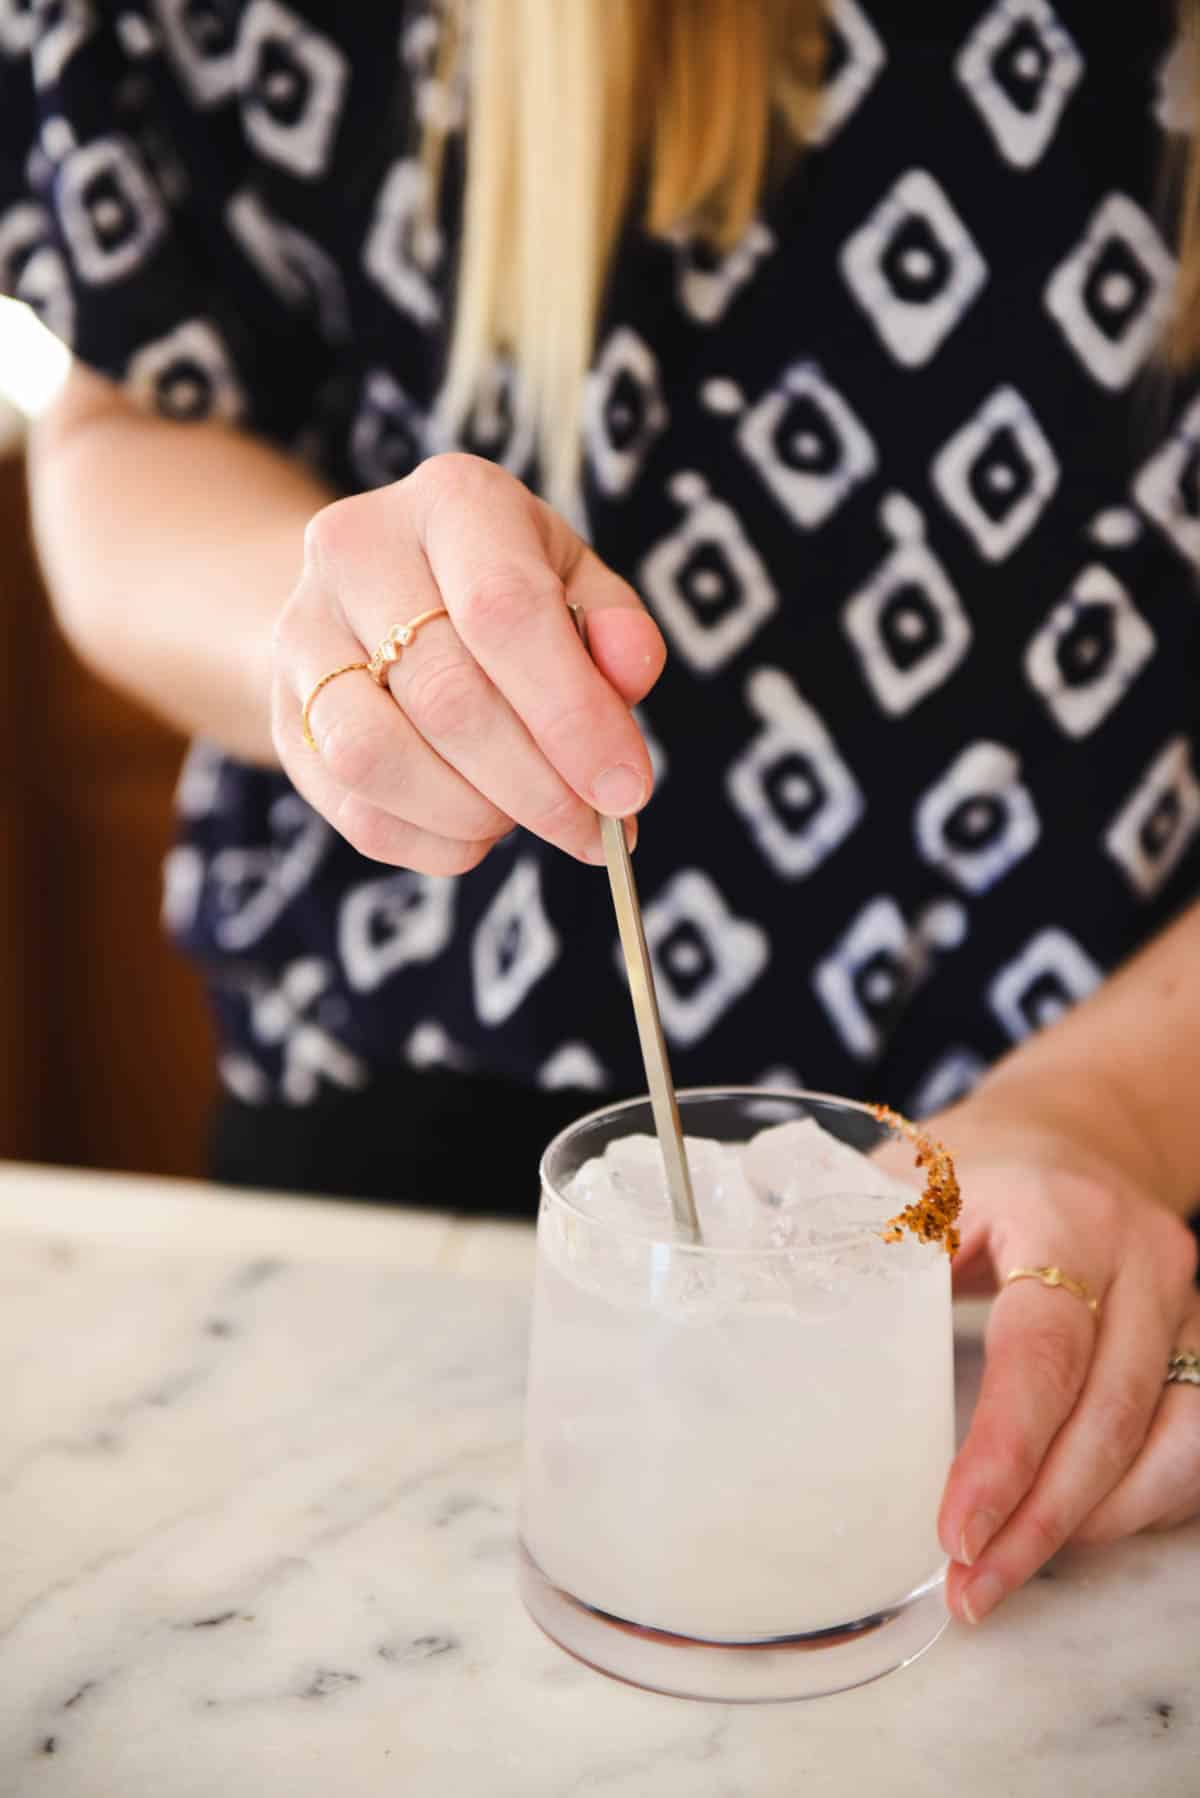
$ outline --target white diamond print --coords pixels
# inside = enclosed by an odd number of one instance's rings
[[[937,453],[931,468],[933,486],[987,561],[1002,560],[1027,536],[1057,488],[1060,465],[1031,408],[1014,388],[999,387]]]
[[[943,684],[966,655],[972,639],[971,625],[942,567],[924,542],[924,521],[918,509],[894,494],[882,509],[883,527],[895,538],[895,547],[865,585],[848,600],[841,620],[877,702],[888,715],[902,715]]]
[[[0,215],[0,292],[26,303],[61,342],[71,345],[74,330],[75,308],[70,276],[62,253],[52,243],[50,219],[40,206],[27,202],[19,202]]]
[[[923,974],[927,958],[922,944],[913,936],[894,897],[884,895],[869,901],[813,972],[813,986],[848,1051],[860,1060],[875,1060],[885,1047],[888,1030]]]
[[[204,885],[204,857],[195,846],[179,843],[168,851],[163,862],[163,877],[161,919],[164,929],[173,934],[181,934],[191,928],[195,921]]]
[[[37,22],[36,16],[30,0],[0,0],[0,52],[13,58],[26,54],[32,49]]]
[[[71,260],[83,280],[96,286],[122,279],[146,263],[170,228],[166,210],[137,149],[123,136],[96,138],[67,154],[58,176],[59,214]]]
[[[435,1020],[426,1019],[414,1026],[404,1045],[405,1056],[410,1065],[418,1068],[445,1067],[465,1071],[471,1067],[471,1057],[447,1032],[442,1024]]]
[[[955,73],[980,113],[1001,155],[1017,168],[1028,169],[1040,159],[1054,135],[1071,94],[1083,75],[1084,65],[1076,44],[1046,0],[998,0],[969,36],[955,63]]]
[[[748,282],[763,259],[774,251],[777,242],[770,230],[759,220],[753,220],[737,243],[724,255],[713,256],[706,248],[703,240],[681,228],[669,234],[676,251],[676,288],[682,308],[700,324],[712,324],[722,317],[743,286]]]
[[[865,808],[861,791],[818,715],[781,671],[765,668],[752,675],[746,686],[747,705],[762,721],[762,729],[728,769],[725,785],[730,801],[745,820],[756,845],[772,867],[789,880],[807,876],[826,860],[857,825]]]
[[[1185,30],[1179,32],[1169,50],[1160,63],[1155,80],[1156,97],[1153,109],[1156,120],[1165,134],[1190,136],[1195,128],[1196,116],[1194,60],[1194,46],[1189,40],[1189,33]]]
[[[669,421],[662,394],[658,366],[653,351],[636,332],[622,325],[608,337],[585,384],[583,434],[587,456],[601,490],[608,494],[624,494],[630,489],[653,442]]]
[[[222,777],[225,766],[224,758],[215,745],[201,738],[195,738],[191,743],[183,759],[174,797],[175,810],[181,819],[201,818],[217,810],[220,804]]]
[[[813,362],[798,362],[785,369],[775,384],[741,420],[735,436],[739,447],[794,522],[807,530],[816,528],[840,505],[850,492],[873,472],[877,460],[873,442],[846,402]]]
[[[1045,306],[1088,373],[1105,388],[1119,389],[1131,379],[1158,339],[1168,313],[1175,263],[1150,219],[1127,194],[1112,193],[1096,208],[1083,237],[1052,275],[1045,292]]]
[[[65,68],[81,47],[99,29],[97,10],[89,0],[44,0],[41,5],[35,2],[30,9],[35,12],[37,23],[32,45],[32,68],[35,85],[40,89],[50,88],[59,82]]]
[[[810,141],[817,146],[827,144],[841,130],[873,85],[886,61],[886,53],[877,32],[855,0],[833,0],[827,11],[827,27],[834,37],[838,53],[836,71],[823,87],[816,116],[809,134]]]
[[[130,392],[145,405],[178,420],[213,418],[235,423],[245,411],[245,400],[222,338],[210,322],[198,318],[184,322],[163,337],[144,345],[133,355],[127,367],[126,380]]]
[[[481,1022],[492,1027],[507,1021],[558,959],[561,942],[543,907],[537,861],[527,857],[519,860],[495,895],[476,930],[471,949],[471,966],[476,1012]]]
[[[1122,584],[1104,567],[1095,563],[1082,570],[1065,599],[1056,606],[1027,649],[1024,665],[1027,677],[1059,728],[1072,737],[1081,737],[1094,729],[1116,704],[1153,653],[1156,639]]]
[[[916,168],[902,175],[860,228],[845,242],[840,257],[841,271],[853,295],[893,357],[904,366],[915,367],[929,361],[959,321],[987,281],[987,265],[943,190],[928,172]]]
[[[762,973],[770,960],[767,934],[756,923],[734,917],[712,879],[699,869],[685,869],[676,874],[654,897],[644,910],[645,935],[652,958],[664,1032],[675,1043],[687,1047],[700,1040]],[[615,960],[621,965],[619,946]]]
[[[1101,969],[1073,938],[1059,928],[1050,927],[1036,934],[1014,960],[999,970],[988,988],[988,1002],[1012,1040],[1018,1041],[1055,1022],[1101,983]]]
[[[342,342],[349,336],[349,316],[345,287],[338,265],[322,246],[268,209],[250,186],[236,191],[226,204],[225,220],[230,233],[261,277],[288,306],[313,314],[327,342]]]
[[[1167,881],[1200,829],[1200,786],[1193,765],[1192,747],[1187,738],[1178,735],[1154,759],[1109,826],[1104,839],[1105,848],[1121,868],[1134,892],[1144,899],[1152,898]]]
[[[685,508],[684,518],[675,531],[652,547],[639,568],[639,585],[672,643],[697,672],[710,675],[743,649],[778,604],[767,568],[751,544],[733,510],[711,495],[701,477],[682,474],[672,484],[672,494]]]
[[[201,108],[216,105],[236,92],[238,81],[238,42],[236,21],[218,0],[153,0],[153,9],[157,17],[168,58],[187,89],[190,100]]]
[[[398,309],[426,329],[436,323],[440,314],[440,301],[432,280],[441,260],[443,246],[440,230],[427,217],[428,177],[422,164],[412,157],[393,164],[378,193],[371,222],[363,248],[364,270]]]
[[[482,370],[469,414],[460,421],[451,416],[445,403],[435,406],[429,426],[429,454],[442,450],[462,450],[494,462],[517,474],[527,469],[533,455],[535,430],[529,407],[523,404],[517,372],[510,357],[496,356]]]
[[[1030,792],[1020,780],[1020,763],[1015,753],[999,744],[983,740],[966,748],[918,803],[915,816],[916,841],[920,855],[971,893],[981,893],[992,886],[1034,847],[1040,835],[1040,825]]]
[[[448,945],[452,931],[457,887],[454,881],[428,876],[415,871],[401,870],[354,887],[342,901],[338,921],[338,951],[350,990],[369,993],[406,965],[432,961]]]
[[[299,177],[314,179],[326,170],[349,75],[347,59],[338,46],[277,0],[251,0],[243,15],[236,56],[236,75],[245,132],[254,149]]]
[[[217,1062],[217,1072],[222,1085],[243,1104],[265,1104],[271,1096],[271,1086],[267,1074],[246,1054],[234,1050],[220,1055]]]
[[[1183,556],[1195,566],[1200,567],[1200,397],[1188,407],[1165,442],[1144,465],[1134,482],[1133,495],[1139,506],[1167,536]]]
[[[310,1104],[317,1097],[323,1080],[350,1090],[366,1084],[366,1065],[322,1026],[319,1007],[332,982],[332,966],[313,956],[293,961],[281,970],[276,986],[264,980],[252,987],[250,1008],[251,1030],[263,1045],[279,1048],[282,1062],[280,1093],[285,1102],[296,1105]]]
[[[333,841],[334,831],[296,792],[286,792],[272,803],[269,814],[271,842],[250,847],[229,845],[214,856],[209,874],[220,915],[213,932],[220,947],[227,951],[242,951],[258,942],[311,880]]]
[[[537,1073],[538,1085],[548,1090],[571,1088],[587,1090],[603,1090],[608,1080],[607,1073],[590,1048],[582,1042],[574,1041],[564,1043],[548,1057]]]

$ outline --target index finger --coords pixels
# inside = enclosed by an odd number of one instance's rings
[[[971,1566],[1029,1492],[1053,1440],[1073,1410],[1085,1383],[1098,1329],[1092,1312],[1065,1290],[1051,1290],[1032,1280],[1002,1287],[988,1322],[984,1376],[969,1430],[950,1472],[939,1516],[939,1538],[950,1559]]]
[[[458,483],[450,505],[436,487],[416,509],[416,522],[434,577],[463,643],[521,720],[539,749],[571,788],[598,811],[624,817],[640,809],[652,789],[652,770],[646,746],[628,708],[636,694],[619,694],[581,644],[567,608],[568,595],[589,610],[616,608],[627,614],[634,635],[643,638],[647,688],[662,665],[661,636],[630,587],[592,558],[561,520],[549,535],[542,528],[536,500],[501,470],[463,458],[468,465],[440,473],[437,480]]]

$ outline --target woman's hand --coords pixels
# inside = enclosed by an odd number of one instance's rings
[[[326,506],[305,533],[305,569],[277,627],[271,727],[278,756],[296,787],[360,852],[376,860],[441,875],[467,871],[518,823],[584,862],[603,860],[595,811],[631,816],[649,796],[652,778],[648,752],[629,711],[657,680],[666,655],[661,635],[630,587],[607,569],[560,517],[502,469],[468,455],[432,457],[400,483]],[[303,741],[300,708],[322,676],[344,664],[365,661],[392,628],[440,605],[449,613],[425,624],[389,670],[390,696],[363,674],[345,675],[320,692],[310,713],[317,754]],[[589,655],[572,624],[567,602],[582,604],[589,617]]]
[[[1170,1354],[1181,1348],[1200,1352],[1200,1295],[1194,1285],[1197,1246],[1185,1223],[1145,1191],[1136,1168],[1099,1160],[1084,1133],[1041,1121],[1024,1085],[987,1091],[929,1125],[953,1150],[964,1196],[962,1245],[953,1270],[957,1296],[998,1292],[987,1330],[985,1372],[969,1432],[949,1475],[939,1518],[940,1541],[953,1562],[946,1587],[949,1607],[968,1621],[978,1621],[1066,1543],[1105,1543],[1148,1527],[1166,1527],[1200,1512],[1200,1391],[1189,1385],[1164,1385]],[[1071,1292],[1030,1279],[1003,1284],[1011,1268],[1056,1266],[1097,1295],[1098,1314]]]

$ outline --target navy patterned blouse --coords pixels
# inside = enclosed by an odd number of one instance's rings
[[[584,510],[596,550],[639,589],[670,645],[668,670],[640,712],[658,771],[636,862],[674,1068],[681,1084],[784,1078],[927,1111],[960,1095],[995,1057],[1069,1008],[1199,892],[1200,398],[1157,360],[1175,263],[1159,200],[1172,138],[1190,127],[1166,2],[1108,8],[1090,0],[833,0],[829,70],[817,142],[729,255],[628,230],[615,266],[586,395]],[[0,0],[0,288],[29,302],[80,357],[174,419],[227,419],[308,460],[344,493],[394,481],[440,444],[432,421],[446,343],[459,154],[437,229],[422,225],[416,129],[430,107],[462,112],[434,76],[438,24],[430,5],[331,6],[318,0]],[[405,1066],[475,1069],[537,1086],[634,1092],[642,1082],[605,876],[517,832],[466,878],[441,880],[364,861],[277,774],[246,768],[198,743],[180,784],[180,838],[166,865],[166,918],[210,979],[221,1020],[223,1080],[244,1104],[303,1106]],[[499,366],[465,444],[536,482]]]

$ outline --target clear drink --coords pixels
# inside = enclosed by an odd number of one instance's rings
[[[914,1196],[880,1165],[856,1164],[859,1191],[835,1190],[849,1159],[834,1145],[834,1164],[787,1194],[720,1190],[721,1143],[744,1143],[767,1125],[812,1118],[841,1143],[869,1155],[890,1138],[868,1109],[819,1096],[730,1091],[679,1095],[685,1135],[703,1139],[691,1153],[703,1226],[706,1188],[716,1182],[703,1246],[671,1241],[666,1210],[604,1190],[578,1171],[620,1139],[652,1131],[645,1101],[594,1114],[557,1138],[545,1157],[527,1407],[522,1527],[522,1593],[534,1618],[562,1646],[606,1673],[678,1695],[738,1700],[815,1696],[864,1682],[911,1660],[934,1640],[946,1622],[935,1519],[954,1444],[949,1259],[940,1245],[881,1240],[886,1221]],[[640,1179],[633,1144],[623,1160]]]

